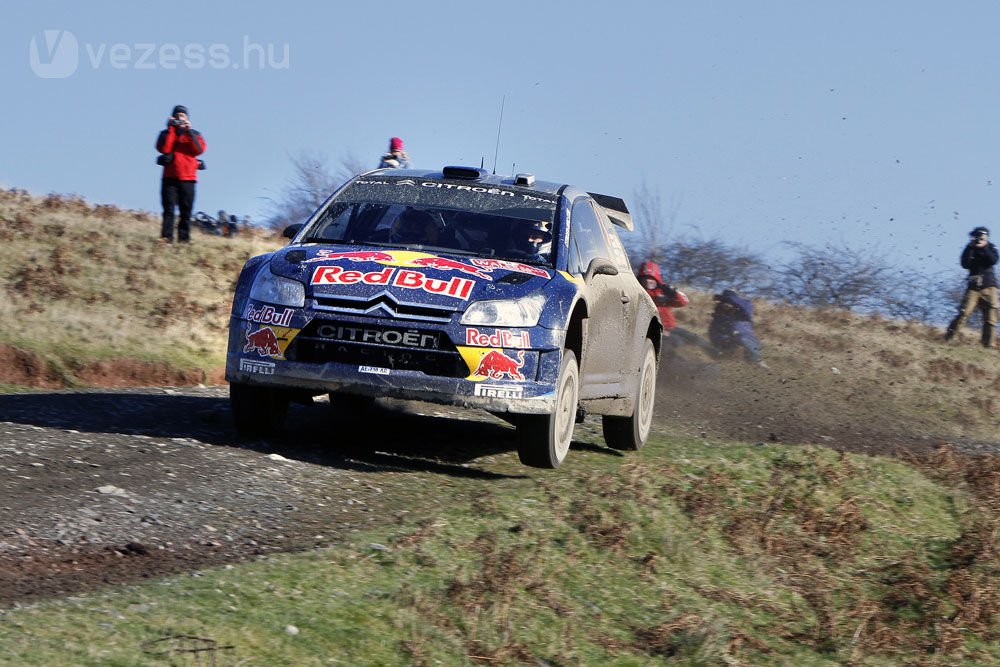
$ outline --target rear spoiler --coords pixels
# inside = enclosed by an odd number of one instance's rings
[[[632,218],[623,199],[616,197],[589,192],[587,194],[591,196],[598,205],[602,207],[613,223],[631,232],[634,227]]]

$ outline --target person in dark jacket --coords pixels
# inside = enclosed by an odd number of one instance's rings
[[[709,340],[723,354],[733,353],[741,347],[746,360],[767,368],[760,356],[762,346],[754,331],[753,324],[753,303],[729,288],[712,298],[717,302],[709,328]]]
[[[983,323],[981,342],[984,347],[989,348],[994,346],[998,316],[998,285],[993,266],[998,263],[998,251],[995,245],[989,241],[989,230],[981,225],[970,232],[971,239],[963,250],[961,257],[961,266],[968,271],[966,290],[958,309],[958,313],[948,326],[945,336],[945,340],[951,340],[976,308],[982,313]]]
[[[675,356],[678,348],[686,344],[692,344],[701,348],[713,356],[717,356],[717,350],[707,341],[693,332],[678,326],[672,309],[688,306],[690,300],[682,291],[664,282],[660,268],[654,261],[644,261],[636,277],[656,306],[663,326],[663,350],[666,359]]]
[[[204,166],[198,158],[207,147],[204,137],[192,127],[186,106],[178,105],[173,108],[165,130],[161,131],[156,142],[156,148],[161,154],[157,161],[163,168],[161,187],[161,198],[163,209],[161,240],[168,243],[173,241],[174,232],[175,208],[179,208],[180,215],[177,225],[177,240],[183,243],[190,241],[190,224],[195,195],[195,186],[197,179],[197,171]]]

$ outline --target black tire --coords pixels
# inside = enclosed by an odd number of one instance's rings
[[[236,428],[239,434],[246,437],[257,437],[273,435],[280,431],[288,412],[289,398],[288,393],[275,388],[237,383],[230,383],[230,406]]]
[[[563,462],[569,450],[575,425],[579,393],[579,367],[573,350],[564,350],[558,380],[556,386],[556,402],[552,414],[544,415],[522,415],[517,418],[518,455],[521,462],[526,465],[541,468],[556,468]]]
[[[602,417],[602,426],[605,442],[609,447],[619,450],[638,450],[644,446],[650,432],[655,402],[657,368],[655,351],[650,340],[646,338],[634,404],[633,414],[628,417],[610,416],[606,415]]]

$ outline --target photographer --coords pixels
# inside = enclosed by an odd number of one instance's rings
[[[961,264],[969,273],[965,292],[958,313],[949,325],[944,340],[951,340],[976,308],[982,313],[983,325],[981,341],[983,346],[987,348],[993,347],[998,316],[998,291],[997,282],[993,267],[998,262],[998,251],[995,245],[989,241],[989,230],[981,225],[970,232],[972,238],[963,251],[961,257]]]
[[[684,345],[696,345],[714,357],[718,351],[707,341],[693,332],[678,326],[673,309],[687,306],[690,302],[686,294],[675,287],[664,282],[659,265],[650,260],[643,262],[637,275],[639,281],[656,306],[663,326],[662,339],[663,359],[670,360],[677,356],[677,350]]]
[[[731,355],[741,348],[745,360],[756,364],[764,368],[769,368],[761,359],[762,345],[756,335],[753,326],[753,306],[751,301],[729,288],[712,297],[716,302],[708,332],[709,339],[722,356]]]
[[[167,122],[167,128],[159,133],[155,148],[161,153],[156,163],[164,167],[161,188],[161,198],[163,209],[161,241],[168,243],[173,242],[175,208],[179,206],[180,216],[177,226],[177,241],[184,243],[189,242],[191,214],[194,202],[197,170],[205,168],[198,156],[206,150],[206,143],[201,134],[192,128],[186,107],[177,104]]]

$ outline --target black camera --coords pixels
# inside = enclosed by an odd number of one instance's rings
[[[168,121],[168,126],[178,127],[182,125],[182,121],[180,119],[176,118],[170,118]]]

